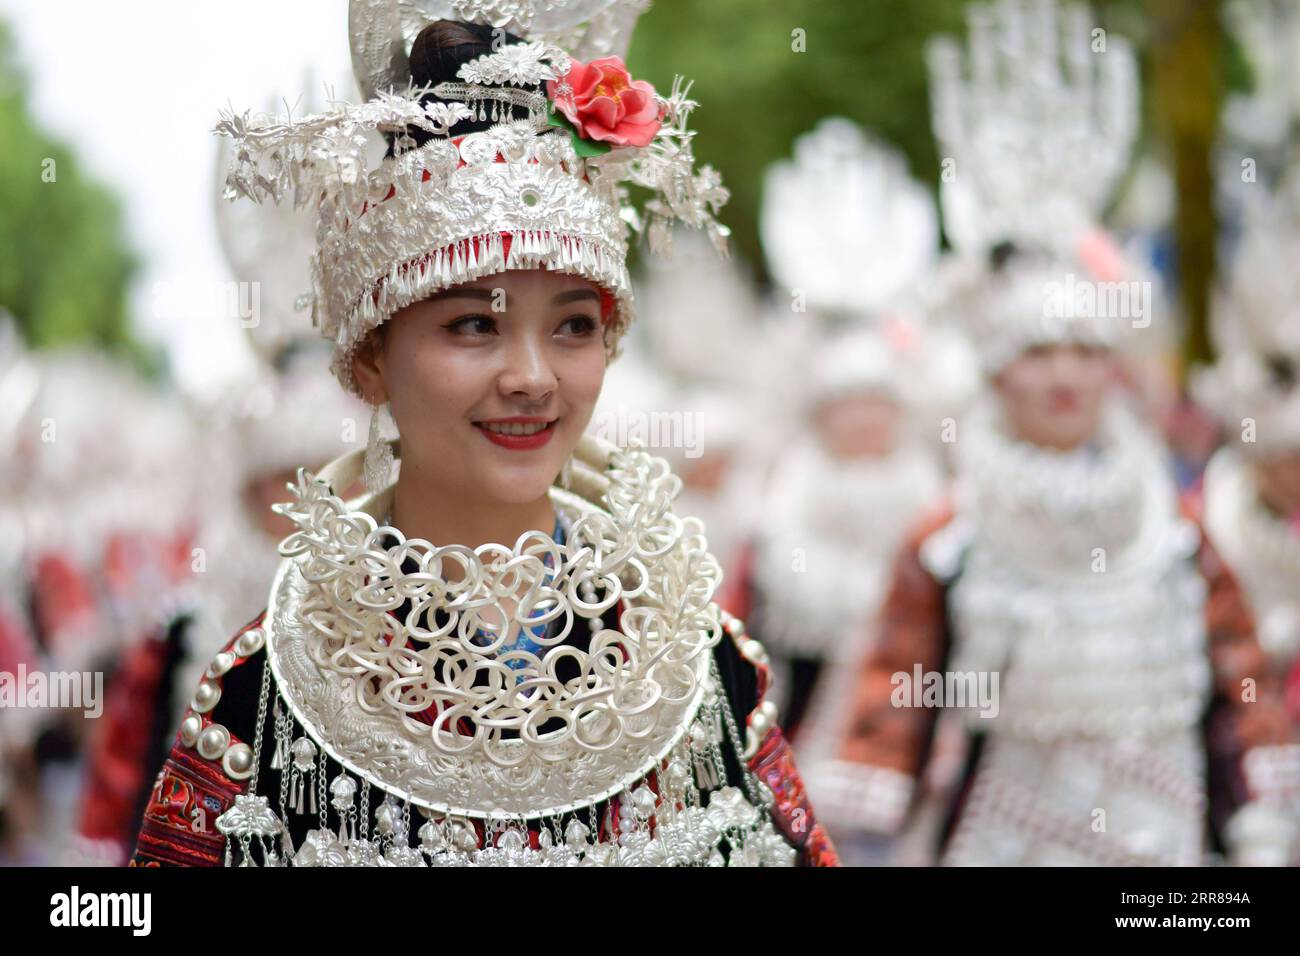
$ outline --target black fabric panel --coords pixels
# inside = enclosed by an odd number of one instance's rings
[[[724,633],[713,651],[724,691],[730,705],[740,737],[740,744],[743,748],[747,716],[759,705],[757,682],[757,673],[754,667],[741,656],[735,642]],[[722,750],[728,781],[731,785],[742,787],[744,776],[740,757],[728,738],[724,740]]]
[[[144,813],[152,793],[155,780],[170,751],[174,739],[173,710],[178,672],[183,661],[186,634],[195,624],[191,615],[181,615],[171,621],[162,639],[165,644],[163,665],[145,731],[149,744],[144,757],[140,787],[132,814],[130,831],[123,836],[128,842],[132,842],[142,826]]]

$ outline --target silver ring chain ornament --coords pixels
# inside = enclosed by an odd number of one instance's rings
[[[552,489],[554,503],[571,521],[564,546],[541,534],[525,535],[514,549],[435,548],[381,527],[364,511],[349,511],[322,482],[299,480],[299,501],[282,509],[300,525],[281,550],[296,553],[277,576],[268,620],[267,658],[282,708],[320,751],[321,825],[296,853],[284,842],[297,865],[371,865],[389,859],[423,865],[420,854],[390,833],[382,851],[364,837],[368,821],[329,827],[325,799],[326,756],[339,767],[334,780],[354,778],[423,813],[420,846],[431,865],[722,865],[724,843],[732,865],[791,863],[795,851],[778,836],[769,819],[770,791],[744,767],[743,747],[710,651],[723,632],[712,596],[719,575],[697,523],[675,519],[670,506],[681,485],[662,461],[639,451],[605,450],[574,484],[603,488],[604,512],[586,498]],[[515,598],[515,618],[563,622],[544,647],[503,653],[501,598]],[[576,617],[597,618],[617,601],[624,605],[618,628],[592,629],[588,650],[562,643]],[[720,745],[727,736],[745,776],[743,792],[727,785]],[[461,573],[460,586],[444,586],[439,559],[451,553]],[[560,683],[554,661],[577,662],[581,677]],[[607,806],[605,828],[582,824],[604,802]],[[582,600],[579,585],[600,582],[600,601]],[[429,718],[430,707],[441,716],[449,709],[469,722]],[[528,821],[536,821],[542,846],[529,844]],[[292,770],[282,760],[281,807]],[[397,603],[409,608],[403,623],[388,613]],[[505,657],[524,662],[518,670],[502,666]],[[472,673],[487,674],[487,684],[474,685]],[[474,822],[491,835],[480,842]],[[420,570],[401,570],[413,558]]]

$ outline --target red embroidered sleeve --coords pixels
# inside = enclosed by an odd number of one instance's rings
[[[742,659],[753,667],[758,702],[746,718],[745,735],[746,751],[743,756],[749,769],[772,791],[775,801],[771,811],[773,823],[786,841],[798,851],[800,866],[840,866],[838,857],[826,829],[817,821],[802,779],[795,764],[792,750],[776,721],[776,707],[765,699],[772,682],[766,651],[759,642],[745,636],[743,624],[724,610],[722,616],[725,632],[734,643]]]
[[[222,866],[225,839],[216,829],[214,820],[233,805],[235,796],[243,792],[245,785],[232,781],[215,762],[204,759],[178,741],[159,775],[145,812],[132,866]]]
[[[1209,743],[1212,755],[1236,764],[1243,799],[1291,799],[1300,774],[1300,750],[1296,747],[1295,728],[1287,711],[1285,681],[1271,666],[1257,639],[1254,620],[1237,579],[1213,545],[1201,522],[1201,502],[1198,495],[1186,495],[1182,501],[1183,516],[1195,523],[1202,534],[1196,562],[1207,587],[1205,622],[1216,691],[1228,705],[1229,717],[1211,730]]]
[[[802,780],[795,765],[792,752],[788,742],[779,728],[773,727],[767,734],[757,752],[749,761],[750,768],[773,792],[776,801],[772,811],[773,822],[784,838],[798,850],[800,866],[840,866],[839,860],[832,842],[824,827],[816,820]]]
[[[104,862],[122,866],[130,850],[137,823],[138,801],[152,767],[146,766],[152,732],[165,733],[168,728],[155,726],[153,714],[166,661],[167,646],[163,640],[145,640],[131,650],[114,680],[102,720],[98,722],[89,755],[86,792],[83,796],[79,832],[81,838],[103,848]]]
[[[872,652],[865,658],[858,673],[843,738],[836,745],[836,754],[813,767],[818,796],[826,821],[837,830],[891,835],[897,833],[912,805],[917,782],[925,769],[925,756],[933,734],[936,711],[930,708],[893,707],[894,674],[934,671],[941,666],[947,644],[945,589],[926,568],[921,556],[923,544],[952,520],[952,508],[946,503],[920,521],[899,552],[893,567],[891,584],[876,622],[877,636]]]
[[[131,866],[219,866],[223,863],[226,838],[216,829],[216,819],[233,805],[236,796],[245,792],[248,772],[237,772],[230,758],[239,751],[248,757],[248,746],[213,716],[225,675],[262,651],[264,640],[260,615],[215,656],[190,707],[186,712],[167,760],[158,776],[144,814]]]

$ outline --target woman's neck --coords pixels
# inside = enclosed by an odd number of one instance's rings
[[[421,538],[436,546],[458,544],[473,548],[492,542],[512,548],[521,535],[531,531],[553,532],[556,521],[555,511],[548,494],[530,503],[506,503],[457,497],[440,489],[422,485],[414,486],[399,480],[395,487],[390,523],[402,531],[406,538]]]

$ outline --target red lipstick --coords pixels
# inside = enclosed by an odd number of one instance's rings
[[[486,420],[473,423],[487,439],[498,446],[512,450],[524,451],[537,449],[547,444],[553,436],[558,419],[548,419],[544,417],[528,416],[518,416],[507,418]],[[511,434],[493,430],[486,426],[511,424],[532,425],[543,424],[544,427],[530,434]]]

